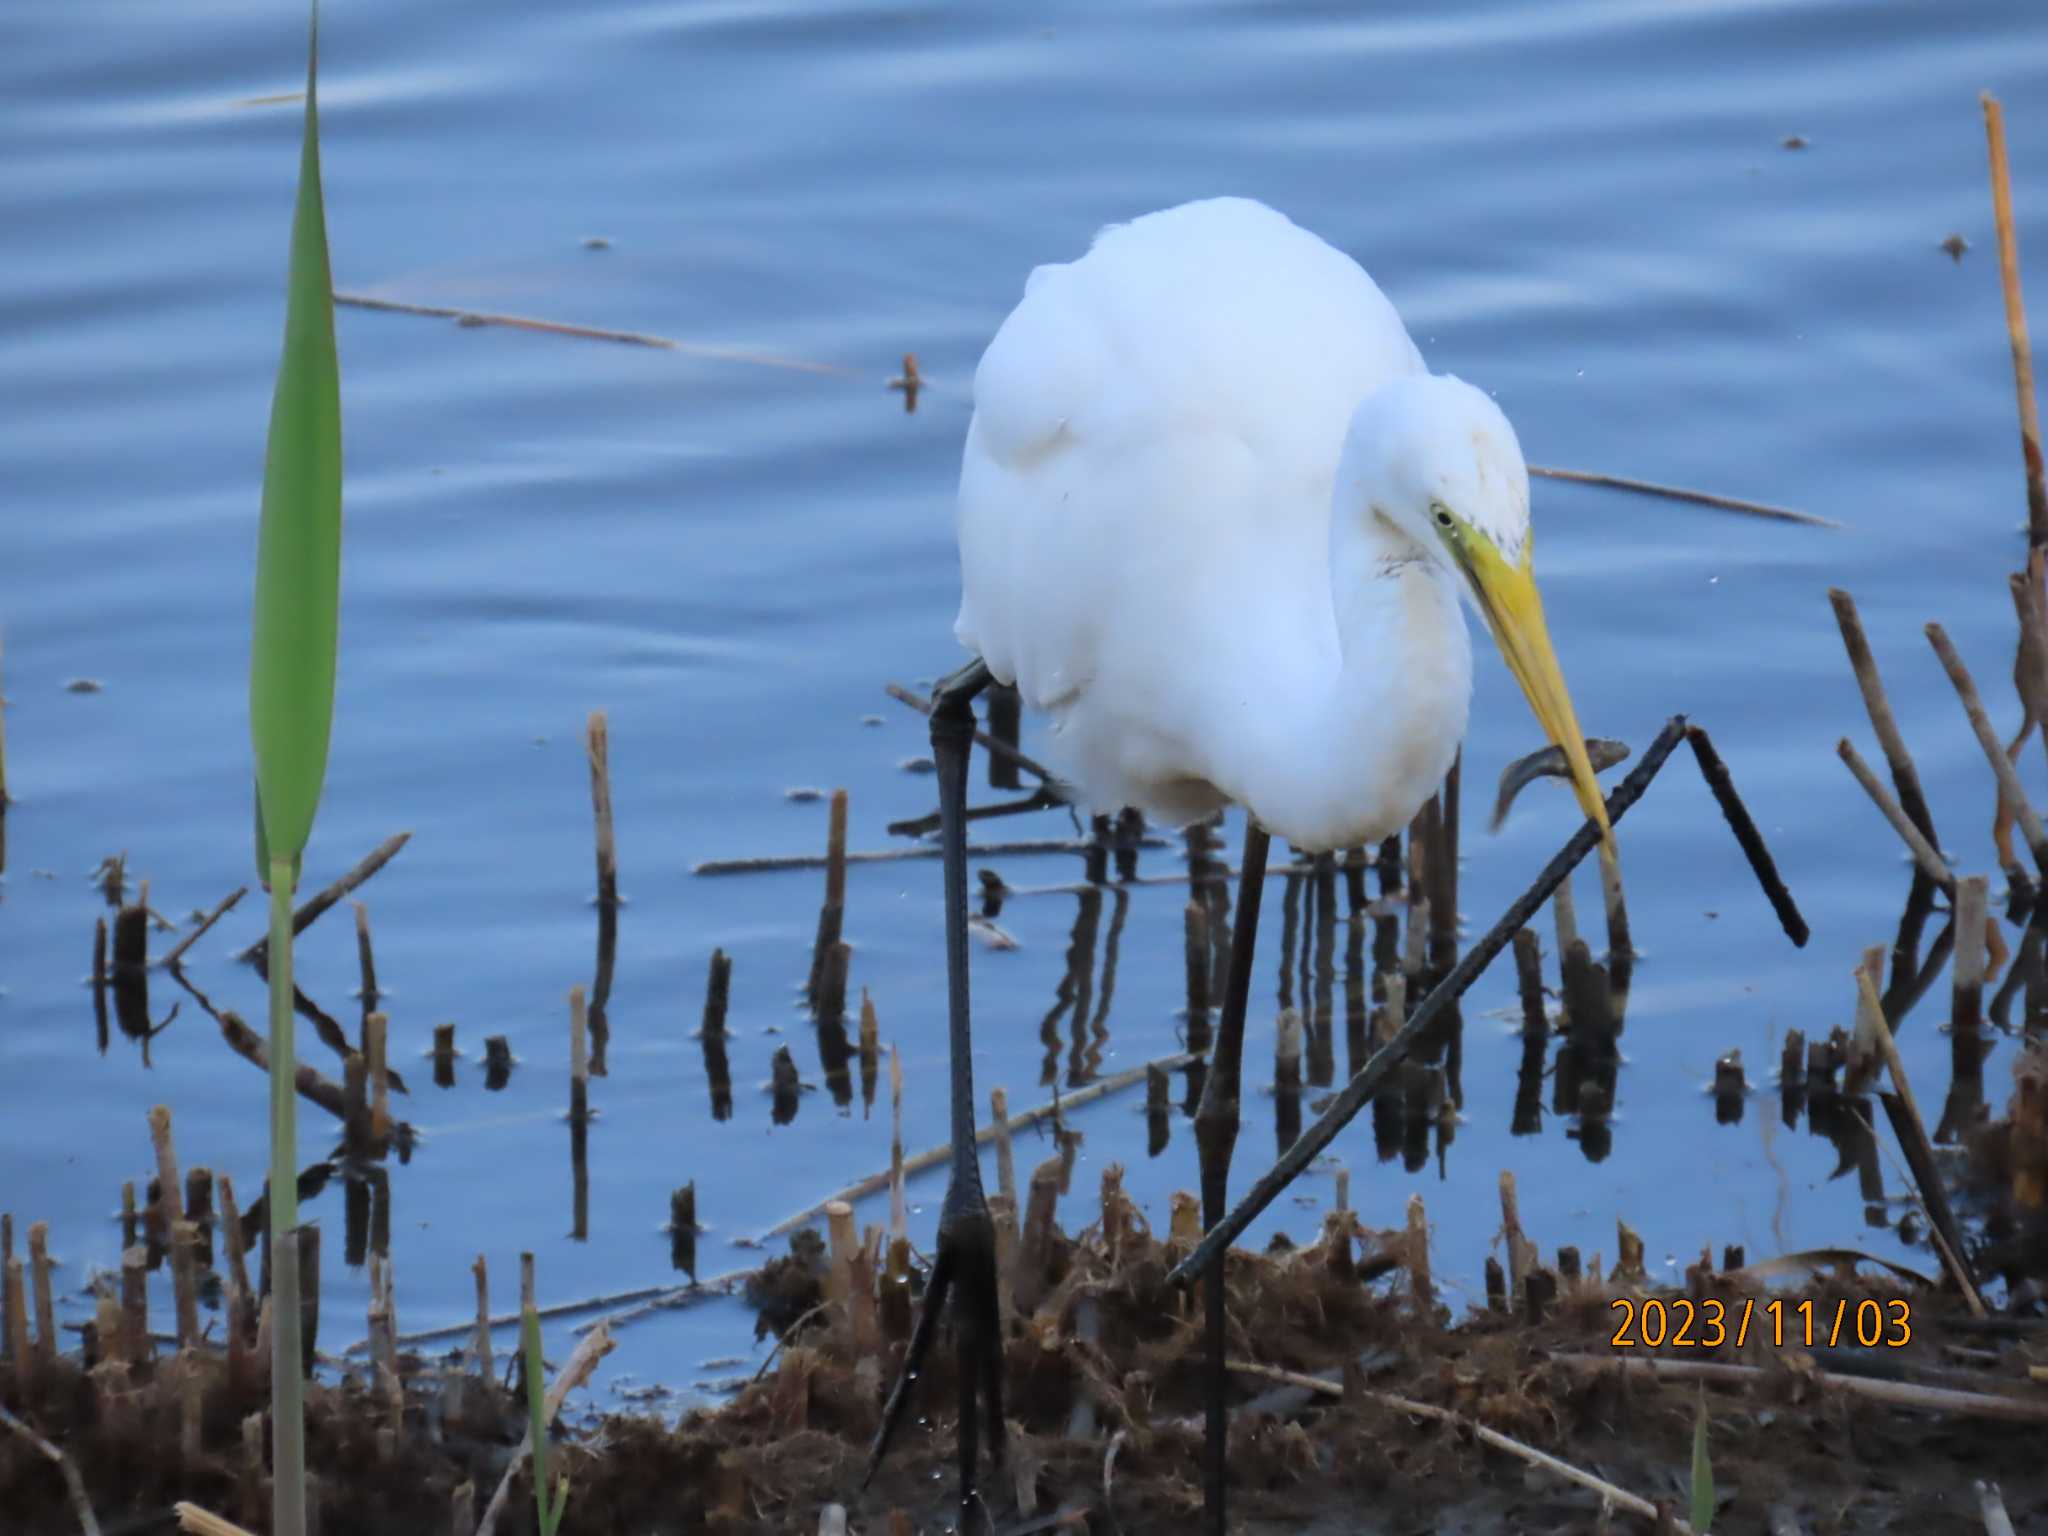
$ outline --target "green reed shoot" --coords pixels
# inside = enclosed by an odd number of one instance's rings
[[[270,891],[269,993],[271,1149],[268,1206],[272,1277],[273,1536],[303,1536],[305,1529],[305,1459],[298,1258],[291,902],[300,862],[318,808],[328,755],[337,657],[342,477],[338,364],[318,146],[316,1],[311,24],[300,169],[290,246],[284,343],[272,408],[264,475],[254,603],[250,695],[259,872]]]
[[[540,1536],[555,1536],[563,1517],[570,1483],[565,1473],[550,1486],[549,1469],[550,1441],[540,1326],[537,1310],[530,1302],[522,1308],[522,1339],[524,1354],[524,1376],[529,1409],[534,1492]]]

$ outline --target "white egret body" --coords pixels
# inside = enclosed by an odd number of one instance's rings
[[[1473,664],[1458,593],[1479,608],[1547,731],[1567,750],[1582,805],[1606,822],[1529,572],[1528,476],[1513,429],[1490,398],[1452,377],[1430,375],[1392,305],[1355,261],[1256,201],[1216,198],[1106,229],[1079,261],[1039,267],[979,365],[957,503],[964,592],[955,634],[1055,723],[1057,757],[1099,810],[1134,805],[1179,824],[1238,801],[1269,831],[1311,851],[1376,841],[1404,826],[1446,775],[1467,725]]]

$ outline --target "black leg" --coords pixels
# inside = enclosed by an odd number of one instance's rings
[[[994,1230],[981,1184],[974,1120],[969,999],[965,822],[967,773],[974,731],[972,700],[992,679],[979,659],[937,686],[930,718],[941,812],[949,992],[952,1170],[939,1224],[937,1256],[902,1371],[887,1401],[862,1484],[871,1479],[898,1428],[935,1336],[937,1321],[956,1285],[960,1412],[958,1439],[963,1530],[977,1501],[976,1482],[982,1411],[988,1413],[990,1461],[997,1469],[1003,1464],[1004,1438],[1001,1398],[1002,1336],[997,1297]]]
[[[1205,1228],[1215,1226],[1225,1215],[1229,1166],[1239,1128],[1242,1048],[1257,929],[1269,844],[1269,835],[1248,814],[1228,981],[1202,1097],[1195,1119]],[[1226,1406],[1224,1261],[1219,1260],[1208,1273],[1206,1295],[1206,1429],[1204,1453],[1205,1529],[1212,1536],[1223,1536],[1225,1525],[1227,1424]]]

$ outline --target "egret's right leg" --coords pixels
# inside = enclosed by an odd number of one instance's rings
[[[1242,1048],[1257,929],[1270,837],[1248,814],[1227,986],[1196,1121],[1204,1227],[1213,1228],[1226,1213],[1229,1168],[1239,1128]],[[1206,1428],[1204,1454],[1205,1526],[1212,1536],[1223,1536],[1225,1525],[1227,1429],[1227,1374],[1225,1368],[1225,1258],[1220,1256],[1206,1278]]]
[[[937,685],[929,720],[940,802],[948,976],[952,1171],[939,1222],[936,1257],[902,1371],[886,1403],[862,1484],[871,1479],[897,1430],[949,1299],[953,1300],[958,1342],[959,1397],[958,1448],[963,1531],[975,1505],[981,1412],[988,1416],[990,1460],[999,1469],[1003,1463],[1002,1336],[997,1287],[994,1228],[982,1186],[974,1119],[969,1002],[965,818],[968,767],[975,726],[971,700],[992,681],[985,663],[977,660]]]

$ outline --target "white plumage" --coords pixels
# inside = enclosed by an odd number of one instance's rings
[[[964,593],[955,633],[1055,722],[1055,757],[1100,810],[1131,804],[1177,824],[1238,801],[1271,832],[1312,850],[1376,840],[1404,825],[1443,778],[1465,730],[1471,690],[1471,648],[1457,599],[1462,589],[1487,618],[1546,728],[1579,744],[1528,574],[1528,477],[1511,426],[1482,392],[1429,372],[1390,302],[1351,258],[1255,201],[1216,198],[1105,229],[1079,261],[1039,267],[978,366],[957,504]]]

